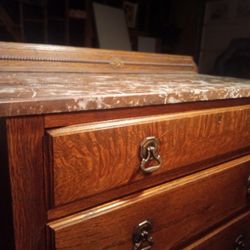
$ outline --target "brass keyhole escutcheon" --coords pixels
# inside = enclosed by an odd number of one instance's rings
[[[151,221],[145,220],[138,225],[133,235],[133,250],[150,250],[152,247],[153,243],[153,239],[151,235],[152,229],[152,223],[150,222]]]
[[[144,173],[148,174],[153,172],[160,168],[161,162],[161,158],[158,152],[159,146],[159,141],[156,137],[152,136],[151,137],[147,137],[141,142],[140,147],[140,155],[141,159],[140,168],[143,172]]]

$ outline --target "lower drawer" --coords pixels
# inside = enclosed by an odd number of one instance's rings
[[[234,219],[223,226],[215,230],[204,237],[198,240],[192,244],[182,249],[186,250],[225,250],[229,249],[236,250],[241,250],[245,249],[246,250],[250,249],[250,212],[247,212]]]
[[[232,215],[247,208],[247,184],[250,173],[250,156],[246,156],[236,160],[222,164],[212,168],[144,191],[86,211],[49,223],[49,227],[51,230],[55,249],[84,249],[88,250],[113,249],[125,250],[132,249],[136,250],[143,249],[138,245],[149,246],[151,243],[151,236],[154,243],[152,249],[169,249],[183,243],[184,244],[190,239]]]

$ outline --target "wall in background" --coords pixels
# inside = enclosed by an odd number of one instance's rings
[[[98,45],[92,11],[92,0],[55,0],[51,1],[47,0],[1,0],[0,4],[12,21],[10,22],[2,19],[3,15],[0,15],[0,40],[56,44],[60,44],[91,47],[98,47]],[[153,38],[156,39],[156,51],[164,53],[193,55],[197,57],[197,48],[199,48],[199,40],[204,0],[156,0],[96,0],[96,2],[119,8],[123,8],[125,2],[138,5],[137,13],[134,27],[128,26],[132,50],[138,50],[138,36]]]
[[[215,74],[215,64],[216,60],[228,47],[233,39],[242,38],[250,38],[250,0],[221,0],[219,1],[208,1],[206,5],[206,9],[204,18],[204,22],[202,34],[202,39],[200,51],[199,67],[200,73],[208,73]]]

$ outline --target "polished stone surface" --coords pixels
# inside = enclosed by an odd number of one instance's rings
[[[24,73],[0,72],[0,116],[30,115],[35,114],[57,113],[77,111],[131,107],[191,102],[200,101],[230,99],[250,97],[250,80],[217,77],[201,75],[193,73],[179,74],[93,74],[71,73]]]

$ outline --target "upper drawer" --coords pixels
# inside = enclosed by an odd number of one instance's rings
[[[247,185],[250,172],[250,155],[240,158],[196,173],[134,194],[114,201],[61,219],[48,224],[51,230],[53,243],[56,249],[65,250],[93,250],[108,250],[133,250],[147,249],[158,250],[183,249],[182,246],[211,228],[232,216],[240,211],[246,210],[248,206]],[[153,247],[149,249],[150,241],[151,236],[154,242]],[[219,250],[230,249],[232,248],[216,248]],[[240,231],[244,234],[244,230]],[[142,243],[141,247],[138,246]]]
[[[155,175],[173,176],[177,173],[182,174],[190,172],[209,164],[215,163],[236,155],[236,151],[250,146],[250,106],[233,107],[153,116],[130,119],[115,120],[85,124],[56,129],[48,130],[49,143],[48,147],[52,189],[52,205],[56,206],[99,193],[133,183],[143,179],[153,179]],[[141,169],[151,169],[155,171],[149,175]],[[146,140],[150,137],[155,137],[156,141]],[[137,188],[143,188],[143,182]],[[140,155],[142,147],[144,154]]]

